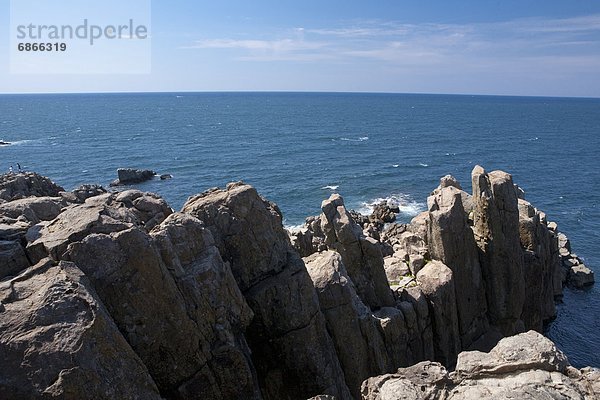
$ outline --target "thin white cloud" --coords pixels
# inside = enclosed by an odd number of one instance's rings
[[[270,40],[218,38],[201,39],[186,47],[192,49],[237,49],[233,58],[246,61],[322,61],[351,62],[372,60],[400,65],[464,64],[471,63],[475,60],[500,61],[523,59],[534,57],[555,57],[592,60],[600,59],[600,14],[570,18],[527,18],[501,22],[460,24],[405,24],[392,21],[355,21],[344,26],[330,27],[303,27],[290,29],[283,33],[284,37]]]

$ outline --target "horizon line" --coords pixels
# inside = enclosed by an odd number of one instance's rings
[[[339,91],[317,90],[181,90],[177,91],[166,90],[162,91],[83,91],[79,92],[75,91],[59,92],[1,92],[0,96],[53,95],[110,95],[129,94],[133,95],[140,94],[224,94],[228,93],[233,94],[237,93],[258,94],[270,94],[268,93],[289,94],[367,94],[400,95],[433,95],[485,97],[509,97],[571,99],[600,99],[600,96],[571,96],[549,95],[502,94],[476,93],[442,93],[428,92],[362,91]]]

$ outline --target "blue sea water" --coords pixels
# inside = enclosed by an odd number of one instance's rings
[[[350,207],[364,210],[376,199],[395,198],[402,206],[401,220],[408,221],[425,207],[426,197],[436,187],[441,176],[452,173],[470,191],[470,172],[477,163],[489,170],[500,169],[510,172],[534,205],[548,214],[570,238],[575,252],[600,273],[600,99],[382,94],[270,93],[167,93],[159,94],[0,95],[0,139],[14,144],[0,147],[0,171],[16,165],[48,176],[69,190],[83,183],[107,184],[115,178],[117,167],[145,168],[174,175],[171,181],[156,180],[139,185],[140,189],[160,193],[177,210],[190,195],[240,179],[252,184],[266,197],[278,203],[288,225],[301,224],[306,216],[319,213],[320,202],[334,191],[341,193]],[[588,365],[600,367],[600,284],[587,290],[566,290],[557,318],[545,332],[566,352],[573,366]]]

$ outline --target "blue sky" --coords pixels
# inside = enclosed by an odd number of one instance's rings
[[[595,0],[409,1],[394,0],[346,1],[231,1],[153,0],[152,5],[152,72],[148,74],[56,75],[10,75],[8,61],[0,64],[0,93],[45,92],[152,91],[280,91],[346,91],[575,96],[600,97],[600,2]],[[0,0],[0,27],[9,26],[9,0]],[[0,52],[8,57],[9,33],[6,28],[0,38]],[[47,10],[50,17],[59,10]]]

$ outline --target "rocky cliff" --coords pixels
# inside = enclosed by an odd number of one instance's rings
[[[596,370],[575,371],[551,343],[532,332],[497,342],[504,337],[540,328],[555,315],[554,300],[567,282],[577,286],[593,283],[593,274],[571,250],[569,241],[546,216],[526,201],[508,173],[473,170],[473,194],[466,193],[455,179],[446,176],[428,199],[428,209],[407,225],[393,224],[396,210],[383,204],[368,218],[346,209],[342,196],[333,195],[322,203],[322,215],[308,218],[305,227],[290,233],[283,228],[281,211],[247,184],[235,183],[191,197],[180,212],[175,212],[159,196],[135,190],[108,193],[103,188],[89,185],[68,193],[48,179],[34,174],[11,174],[0,177],[0,298],[0,398],[89,398],[246,399],[369,398],[394,399],[414,392],[422,398],[472,397],[514,388],[525,378],[552,393],[575,393],[584,398],[598,392],[599,377]],[[527,348],[527,353],[513,360],[505,354],[520,354]]]

